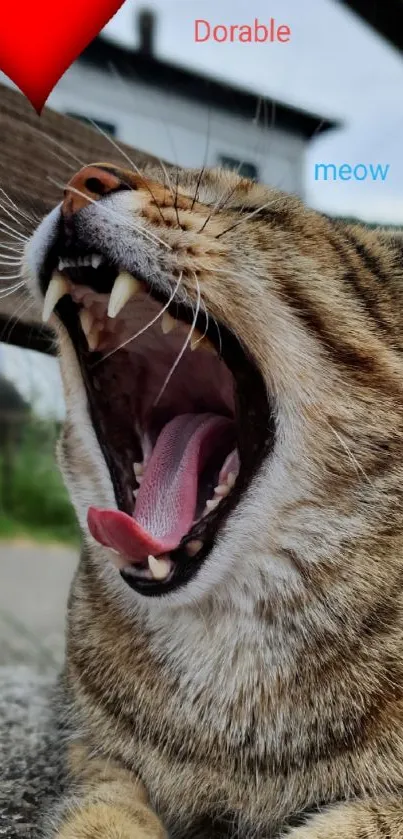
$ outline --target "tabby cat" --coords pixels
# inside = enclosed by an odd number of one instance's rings
[[[82,529],[85,547],[70,595],[63,694],[70,731],[67,748],[68,781],[46,824],[51,839],[120,839],[288,837],[306,839],[400,839],[403,830],[403,238],[391,231],[369,230],[329,219],[307,208],[297,199],[227,172],[150,169],[135,173],[102,162],[82,169],[68,184],[62,201],[39,226],[24,251],[24,275],[57,335],[68,412],[58,457]]]

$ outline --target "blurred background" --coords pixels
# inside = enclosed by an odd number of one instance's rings
[[[333,216],[356,218],[370,224],[403,225],[403,4],[402,0],[270,0],[126,0],[118,13],[58,82],[47,103],[50,109],[39,119],[6,77],[0,73],[0,190],[0,227],[3,256],[22,241],[45,212],[58,201],[64,183],[81,164],[102,157],[121,162],[120,146],[138,163],[148,154],[182,166],[223,166],[301,196],[308,204]],[[55,442],[64,414],[63,396],[51,336],[38,325],[38,313],[20,288],[8,293],[14,270],[0,267],[0,541],[0,660],[26,660],[31,653],[44,662],[59,660],[62,648],[62,626],[67,585],[76,561],[79,536],[70,505],[54,461]],[[291,28],[290,41],[282,44],[195,43],[195,19],[226,25],[268,21],[270,16]],[[315,168],[317,164],[389,166],[386,180],[315,180]]]

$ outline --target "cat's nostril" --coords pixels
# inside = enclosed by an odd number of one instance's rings
[[[107,184],[98,178],[94,177],[89,177],[85,182],[85,187],[88,191],[98,195],[103,195],[109,191],[109,188]]]
[[[74,175],[65,188],[64,199],[62,206],[62,211],[65,216],[70,216],[81,209],[85,207],[90,203],[110,193],[127,188],[122,182],[118,174],[111,170],[95,164],[87,166]]]

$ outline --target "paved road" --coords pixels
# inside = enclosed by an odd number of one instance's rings
[[[43,546],[22,541],[12,543],[0,542],[0,665],[15,663],[34,664],[42,670],[57,667],[63,657],[64,641],[64,624],[68,591],[78,558],[76,552],[61,546],[47,545]]]

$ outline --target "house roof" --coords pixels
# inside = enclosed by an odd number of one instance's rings
[[[270,114],[267,122],[271,124],[271,115],[275,113],[275,125],[280,128],[294,132],[308,139],[326,130],[341,126],[335,121],[325,119],[320,115],[271,99],[260,97],[255,93],[180,66],[141,51],[116,44],[103,36],[98,36],[80,56],[80,61],[103,70],[111,66],[124,76],[160,89],[206,105],[213,105],[233,114],[252,120],[256,118],[258,100],[260,103],[260,118],[263,125],[266,113]]]
[[[403,50],[403,0],[387,0],[387,2],[371,3],[366,0],[341,0],[342,3],[350,8],[369,24],[381,35],[400,50]]]

